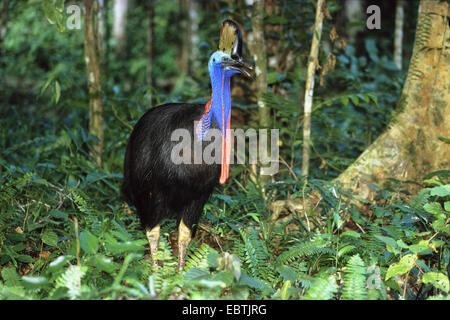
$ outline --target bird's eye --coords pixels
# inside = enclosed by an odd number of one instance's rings
[[[216,60],[217,59],[213,58],[213,62],[216,62]]]

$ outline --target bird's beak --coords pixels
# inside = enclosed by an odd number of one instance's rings
[[[227,68],[230,69],[239,71],[241,74],[248,78],[253,78],[253,67],[249,64],[241,60],[236,60],[233,59],[222,62],[222,66]]]

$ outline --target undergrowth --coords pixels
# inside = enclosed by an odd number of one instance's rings
[[[378,195],[377,201],[367,206],[365,214],[343,201],[338,188],[318,179],[306,182],[307,192],[317,191],[321,196],[320,204],[310,213],[311,231],[306,231],[300,227],[306,224],[306,217],[290,214],[278,221],[272,221],[267,207],[256,203],[268,203],[254,184],[238,187],[245,192],[236,192],[234,182],[223,192],[214,193],[200,223],[198,235],[190,245],[185,269],[181,274],[176,271],[177,262],[172,247],[175,221],[169,220],[163,224],[158,256],[163,266],[153,267],[148,257],[145,236],[136,217],[115,194],[119,181],[118,174],[102,172],[85,176],[75,183],[61,184],[50,182],[57,169],[47,172],[45,166],[36,166],[36,171],[23,167],[9,166],[1,160],[0,201],[0,266],[1,270],[0,299],[166,299],[173,298],[196,299],[419,299],[448,297],[449,240],[450,184],[444,184],[445,171],[440,178],[426,180],[427,186],[414,197],[399,197],[399,190],[388,190],[373,186]],[[95,201],[87,194],[102,191],[104,201]],[[292,190],[305,188],[304,183],[291,183]]]

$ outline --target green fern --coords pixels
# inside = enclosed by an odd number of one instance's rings
[[[79,298],[81,293],[81,278],[85,275],[87,271],[87,267],[75,265],[70,265],[66,271],[57,278],[55,282],[55,286],[50,295],[53,295],[57,288],[64,287],[68,289],[68,294],[69,298],[73,300]]]
[[[152,270],[150,274],[149,281],[152,285],[152,291],[153,289],[160,299],[166,299],[170,296],[174,289],[180,282],[182,279],[182,275],[177,272],[177,261],[172,252],[171,247],[166,237],[160,237],[159,244],[159,248],[156,257],[162,264],[162,266],[152,266]]]
[[[278,256],[277,261],[277,265],[281,265],[287,263],[292,262],[292,261],[301,257],[306,257],[321,254],[333,254],[334,250],[330,248],[326,248],[327,243],[320,239],[314,241],[302,243],[284,252]]]
[[[273,275],[273,271],[268,263],[268,250],[266,245],[264,241],[260,240],[258,235],[258,231],[253,229],[246,233],[241,231],[241,236],[244,242],[244,250],[245,254],[241,257],[240,257],[242,262],[243,260],[248,267],[249,274],[254,277],[263,279],[267,279]]]
[[[81,195],[81,192],[77,190],[74,190],[72,193],[72,198],[75,204],[79,210],[83,213],[87,215],[91,215],[92,210],[85,199],[85,197]]]
[[[213,250],[213,249],[209,247],[206,243],[202,243],[200,247],[194,250],[191,250],[187,257],[186,262],[185,271],[187,271],[192,268],[208,268],[207,255],[214,251]]]
[[[342,299],[347,300],[365,300],[368,298],[366,286],[366,268],[363,261],[358,254],[351,257],[346,267],[344,274],[344,285],[343,290]]]
[[[304,300],[329,300],[333,298],[338,289],[336,282],[335,276],[332,275],[327,278],[317,278],[313,283],[311,287],[302,298]]]

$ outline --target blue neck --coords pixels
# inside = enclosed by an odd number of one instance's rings
[[[230,121],[231,107],[230,80],[231,74],[225,71],[218,65],[211,68],[210,73],[212,89],[211,108],[212,115],[212,119],[216,122],[220,129],[222,133],[222,135],[226,134],[226,130],[229,122]]]

